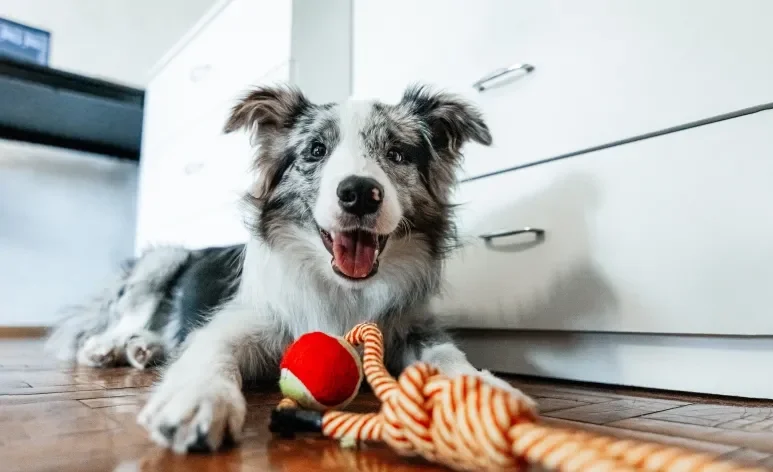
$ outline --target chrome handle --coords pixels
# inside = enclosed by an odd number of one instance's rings
[[[200,161],[195,161],[197,162],[193,162],[186,164],[183,170],[183,171],[185,175],[191,175],[200,171],[204,166],[204,162]]]
[[[474,88],[481,92],[485,90],[485,84],[493,80],[517,71],[524,71],[526,74],[531,72],[536,68],[532,65],[523,63],[519,63],[503,68],[499,69],[482,78],[473,84]]]
[[[517,235],[522,234],[530,233],[535,235],[537,239],[544,238],[545,230],[538,228],[525,227],[517,230],[512,230],[494,233],[489,233],[481,235],[480,234],[480,238],[487,242],[493,241],[493,239]]]
[[[191,81],[195,83],[204,80],[210,73],[213,67],[209,64],[204,64],[193,68],[190,72],[189,76]]]

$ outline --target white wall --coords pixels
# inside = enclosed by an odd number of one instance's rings
[[[143,88],[147,79],[147,72],[206,11],[216,0],[0,0],[0,16],[52,32],[50,63],[53,67]]]
[[[83,302],[93,295],[124,259],[132,256],[135,226],[137,175],[137,163],[63,150],[0,140],[0,326],[29,325],[49,325],[55,318],[59,309],[66,304]]]
[[[313,102],[338,102],[350,97],[352,85],[352,0],[293,0],[292,39],[292,58],[294,62],[291,79]],[[318,52],[325,51],[324,55]]]

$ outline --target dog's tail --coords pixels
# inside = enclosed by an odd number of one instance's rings
[[[60,360],[71,361],[75,359],[79,350],[90,337],[104,332],[119,320],[125,309],[129,309],[150,300],[155,307],[165,295],[165,290],[170,282],[178,275],[192,253],[185,248],[170,246],[160,246],[145,250],[139,257],[128,260],[124,263],[113,280],[104,287],[100,293],[87,303],[65,307],[61,312],[61,317],[49,332],[44,348],[46,352]]]

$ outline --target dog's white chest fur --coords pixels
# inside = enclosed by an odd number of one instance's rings
[[[247,245],[244,262],[242,283],[234,301],[252,308],[256,317],[267,317],[284,325],[294,338],[311,331],[323,331],[331,334],[342,335],[358,322],[373,321],[388,308],[394,288],[386,284],[371,284],[360,290],[350,290],[323,276],[320,272],[319,258],[321,251],[305,254],[301,252],[290,255],[273,251],[258,241],[250,241]]]

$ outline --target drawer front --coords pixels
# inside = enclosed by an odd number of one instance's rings
[[[167,219],[161,222],[156,226],[151,238],[146,241],[146,245],[172,244],[194,249],[245,243],[249,236],[244,219],[237,205],[231,204],[222,204],[217,206],[203,209],[197,213],[193,213],[185,215],[167,215]]]
[[[241,178],[247,176],[254,153],[248,134],[243,132],[223,133],[223,128],[238,96],[243,93],[244,88],[231,87],[230,92],[222,99],[212,105],[191,122],[161,150],[145,156],[154,170],[155,179],[175,179],[186,189],[180,188],[179,197],[183,199],[192,198],[192,193],[213,195],[216,189],[244,192],[249,182]],[[286,82],[290,80],[290,62],[288,61],[275,68],[266,75],[253,81],[252,85]]]
[[[169,146],[163,154],[145,156],[141,164],[141,169],[137,227],[137,248],[141,249],[151,242],[159,242],[171,220],[191,218],[220,206],[227,205],[235,206],[240,197],[249,187],[251,180],[250,167],[254,150],[250,147],[249,137],[243,133],[223,134],[219,132],[223,122],[221,114],[213,113],[210,119],[203,120],[188,129],[173,146]]]
[[[767,20],[773,16],[773,2],[766,0],[681,0],[624,1],[614,0],[493,0],[482,2],[443,0],[374,2],[357,0],[354,12],[354,94],[396,100],[406,84],[420,80],[461,93],[481,105],[495,138],[493,149],[469,145],[463,177],[472,177],[766,103],[773,102],[773,64],[766,50],[773,40]],[[493,71],[518,63],[529,63],[536,68],[530,73],[516,72],[491,82],[481,93],[472,84]],[[437,28],[426,29],[426,17],[432,17]]]
[[[467,245],[448,261],[446,271],[447,285],[444,295],[434,301],[433,311],[455,326],[481,328],[752,335],[773,334],[773,262],[773,134],[773,111],[767,111],[572,158],[466,183],[458,191],[460,231]],[[526,227],[545,229],[543,240],[527,233],[485,241],[478,236]]]
[[[142,156],[140,168],[140,184],[137,226],[137,250],[143,249],[147,244],[166,238],[160,231],[171,231],[167,228],[170,218],[184,218],[227,205],[235,206],[252,182],[251,165],[255,151],[246,132],[223,134],[222,130],[233,103],[233,99],[224,99],[212,106],[195,121],[187,125],[184,130],[162,149],[150,150]],[[254,83],[271,83],[289,81],[290,63],[286,62]],[[232,90],[232,95],[236,96],[238,92]]]
[[[232,101],[270,71],[290,59],[291,3],[265,0],[233,0],[202,29],[151,81],[146,94],[146,119],[144,129],[143,152],[161,152],[192,123],[198,121],[214,107],[225,100]],[[271,22],[261,21],[264,17],[272,17]]]
[[[159,156],[160,165],[151,171],[142,172],[138,213],[137,249],[161,242],[170,242],[168,234],[175,235],[174,242],[181,244],[192,243],[214,230],[206,220],[199,219],[201,214],[209,214],[223,208],[237,208],[240,197],[248,190],[251,180],[250,167],[254,150],[249,146],[249,137],[241,133],[217,136],[211,129],[196,127],[191,131],[200,131],[200,135],[192,134],[178,145],[170,149],[167,154]],[[234,213],[230,211],[223,214],[231,218]],[[175,159],[182,154],[186,159]],[[184,235],[190,231],[189,240]],[[180,226],[179,221],[186,222]]]

